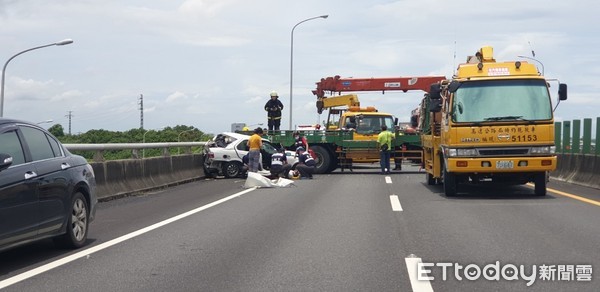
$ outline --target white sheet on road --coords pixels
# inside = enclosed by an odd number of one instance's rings
[[[245,183],[244,188],[258,187],[260,188],[265,187],[269,188],[274,187],[286,187],[290,186],[294,184],[293,180],[286,179],[284,178],[280,178],[276,180],[272,180],[260,174],[261,173],[248,172],[248,176]]]

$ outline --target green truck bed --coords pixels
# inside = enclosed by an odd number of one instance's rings
[[[340,147],[353,149],[355,148],[364,149],[377,148],[377,141],[353,140],[353,131],[301,131],[302,135],[306,138],[309,145],[328,144],[332,144]],[[293,131],[274,131],[267,134],[265,137],[274,143],[278,143],[286,147],[291,147],[295,142],[293,135]],[[394,141],[394,147],[399,148],[403,145],[410,145],[409,147],[413,148],[415,147],[420,148],[421,144],[420,135],[405,135],[402,133],[398,132]]]

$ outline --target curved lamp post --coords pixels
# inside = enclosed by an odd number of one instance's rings
[[[292,100],[293,102],[293,41],[294,31],[297,26],[304,22],[320,18],[326,19],[329,15],[322,15],[320,16],[314,17],[303,20],[294,25],[291,31],[291,44],[290,65],[290,106],[289,104],[290,110],[289,108],[290,113],[289,122],[289,130],[293,130],[292,125],[292,118],[293,110],[292,112],[293,105]]]
[[[28,49],[20,52],[14,55],[8,59],[4,65],[2,72],[1,82],[0,89],[0,117],[3,117],[4,97],[5,72],[8,64],[11,60],[20,55],[27,52],[38,49],[53,46],[58,46],[67,45],[73,43],[73,39],[66,39],[61,41]]]
[[[35,123],[39,125],[41,124],[48,123],[52,123],[53,121],[53,119],[50,119],[43,121]]]

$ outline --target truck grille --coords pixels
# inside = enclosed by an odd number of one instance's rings
[[[496,149],[478,149],[479,154],[482,156],[504,156],[523,155],[528,155],[529,153],[530,148],[517,148],[503,149],[498,148]]]

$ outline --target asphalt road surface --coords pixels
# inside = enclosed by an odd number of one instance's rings
[[[423,172],[412,171],[382,175],[373,168],[317,176],[312,180],[299,180],[290,188],[244,189],[242,179],[204,180],[146,194],[101,203],[90,232],[88,246],[75,251],[56,249],[49,240],[0,253],[0,287],[8,291],[600,291],[600,256],[600,190],[556,182],[549,183],[550,193],[544,197],[535,197],[531,186],[500,187],[496,186],[464,187],[458,197],[445,198],[441,186],[426,186]]]

